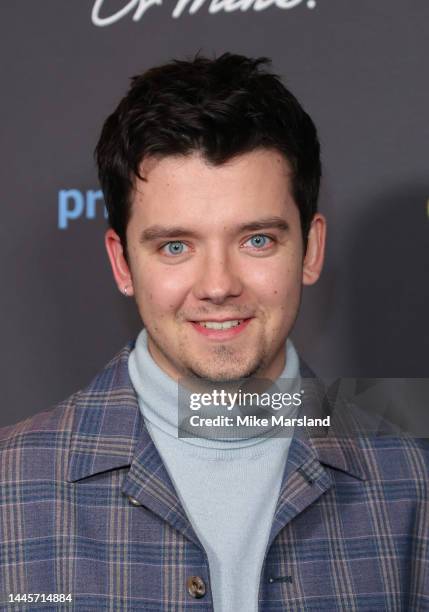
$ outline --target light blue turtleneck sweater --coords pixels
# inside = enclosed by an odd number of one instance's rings
[[[142,330],[129,357],[129,374],[137,394],[140,408],[148,430],[162,458],[186,513],[207,554],[215,612],[235,612],[239,610],[257,612],[260,577],[291,438],[270,436],[244,439],[217,440],[204,438],[178,438],[178,383],[171,378],[156,364],[148,350],[146,330]],[[298,356],[290,340],[286,344],[286,365],[280,378],[295,379],[294,390],[300,389]]]

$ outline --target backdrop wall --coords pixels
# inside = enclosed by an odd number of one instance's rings
[[[141,324],[135,307],[115,287],[103,246],[105,221],[92,153],[104,120],[128,88],[129,78],[145,69],[173,58],[191,57],[199,50],[209,55],[226,51],[273,58],[273,66],[315,120],[321,138],[324,174],[320,207],[329,222],[327,262],[319,284],[305,290],[301,315],[293,335],[299,350],[316,371],[325,376],[420,377],[428,376],[429,221],[428,217],[429,49],[427,0],[376,0],[121,0],[38,1],[10,0],[2,4],[1,34],[2,202],[0,247],[2,266],[2,405],[0,427],[48,408],[88,382],[126,341],[137,334]]]

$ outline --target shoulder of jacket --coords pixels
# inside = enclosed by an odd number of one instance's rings
[[[9,449],[13,449],[25,444],[32,437],[45,434],[62,434],[72,431],[73,418],[76,399],[80,395],[81,391],[77,391],[61,402],[50,408],[35,414],[14,424],[0,428],[0,453],[3,453]]]
[[[135,344],[134,340],[123,347],[118,353],[114,355],[103,369],[97,373],[94,379],[85,387],[79,390],[49,409],[37,413],[14,424],[0,428],[0,456],[6,449],[15,448],[21,445],[25,446],[30,437],[46,434],[64,434],[72,432],[73,422],[76,404],[81,397],[88,403],[88,398],[103,392],[107,395],[115,388],[123,386],[123,381],[128,375],[127,365],[130,352]]]
[[[418,438],[411,435],[402,434],[402,435],[371,436],[360,438],[360,445],[366,459],[366,463],[375,480],[403,482],[419,482],[427,486],[429,469],[429,440],[425,438]]]

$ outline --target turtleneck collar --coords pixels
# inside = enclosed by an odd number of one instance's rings
[[[178,405],[179,383],[173,379],[162,370],[154,360],[148,349],[147,334],[146,330],[142,329],[137,338],[134,349],[130,354],[128,365],[130,378],[138,397],[140,409],[145,420],[153,427],[160,429],[168,435],[178,439]],[[273,430],[268,430],[265,436],[251,437],[244,437],[241,430],[239,438],[217,440],[200,433],[201,437],[187,438],[179,438],[185,443],[193,445],[222,449],[242,448],[262,443],[273,435]],[[278,380],[287,379],[289,385],[293,380],[293,390],[300,389],[300,381],[299,358],[291,340],[287,339],[285,347],[286,355],[285,366]]]

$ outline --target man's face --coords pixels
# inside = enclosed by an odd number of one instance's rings
[[[127,235],[129,268],[125,262],[117,235],[111,229],[106,235],[106,244],[119,288],[129,284],[128,294],[134,293],[138,308],[148,335],[148,348],[153,358],[164,371],[175,379],[188,375],[195,375],[213,380],[232,380],[253,375],[274,379],[281,373],[285,363],[285,343],[297,316],[303,282],[314,282],[319,274],[323,255],[324,220],[321,215],[310,233],[310,243],[318,240],[319,250],[316,275],[303,273],[303,243],[298,209],[291,195],[290,167],[282,155],[270,150],[256,150],[217,167],[209,166],[199,154],[144,160],[140,170],[147,181],[136,180]],[[309,245],[310,255],[314,261],[314,254]]]

